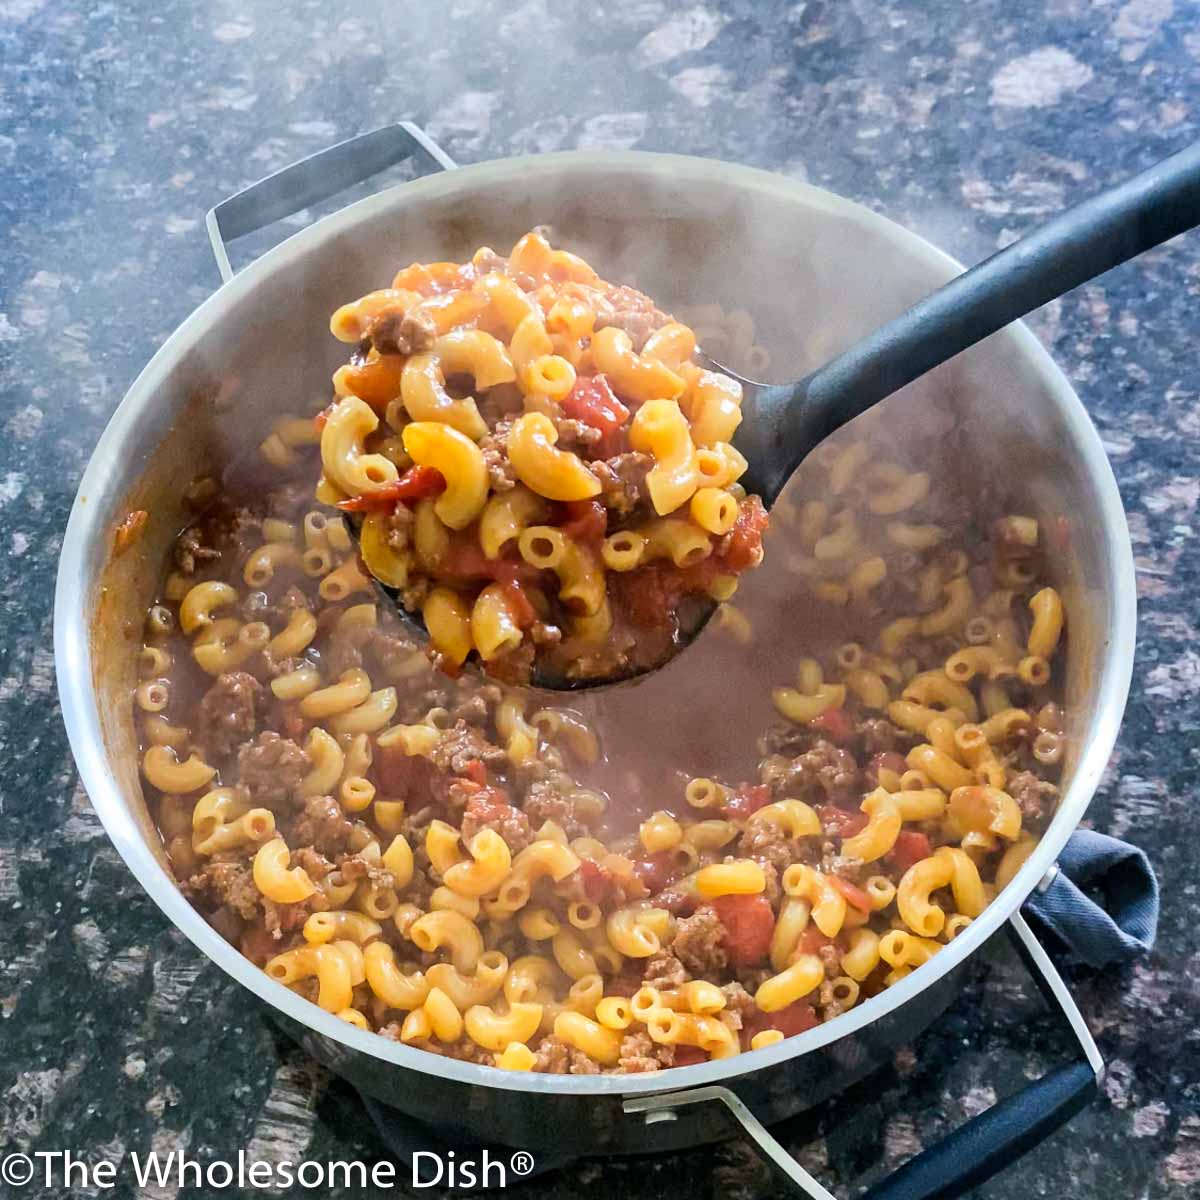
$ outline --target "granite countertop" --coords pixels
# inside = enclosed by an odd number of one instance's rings
[[[0,261],[0,743],[0,894],[5,934],[0,959],[0,1151],[68,1149],[95,1162],[153,1148],[213,1157],[372,1159],[380,1150],[352,1093],[272,1031],[253,1002],[166,923],[110,846],[77,781],[55,701],[50,612],[59,543],[79,475],[114,405],[158,345],[219,282],[204,237],[203,212],[213,201],[284,164],[357,132],[403,117],[418,118],[461,161],[574,147],[653,148],[765,166],[865,202],[969,261],[986,256],[1044,217],[1195,139],[1200,20],[1187,0],[745,0],[708,6],[650,0],[603,4],[453,0],[448,4],[101,3],[0,0],[0,221],[6,235]],[[1142,844],[1162,875],[1164,906],[1158,952],[1125,972],[1071,973],[1076,995],[1111,1064],[1100,1101],[979,1194],[998,1200],[1038,1195],[1180,1199],[1200,1190],[1200,945],[1195,916],[1200,847],[1193,836],[1200,659],[1196,650],[1200,556],[1192,531],[1200,501],[1200,408],[1194,364],[1200,237],[1168,246],[1039,312],[1032,326],[1079,389],[1103,437],[1124,497],[1139,570],[1140,642],[1128,712],[1111,768],[1089,813],[1090,824]],[[1068,1054],[1069,1040],[1045,1016],[1027,980],[1001,957],[916,1046],[836,1105],[781,1129],[782,1140],[841,1197]],[[743,1146],[732,1144],[644,1162],[593,1163],[526,1184],[527,1196],[757,1196],[773,1189]],[[175,1197],[172,1184],[143,1194]]]

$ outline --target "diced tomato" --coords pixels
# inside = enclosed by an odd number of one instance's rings
[[[726,818],[733,820],[745,820],[770,801],[770,788],[766,785],[743,785],[734,791],[724,804],[723,811]]]
[[[559,527],[571,539],[582,544],[597,545],[603,540],[607,529],[607,510],[599,500],[570,501],[566,504],[567,518]]]
[[[810,727],[836,744],[845,744],[855,735],[853,725],[844,708],[835,707],[827,709],[808,723]]]
[[[661,851],[650,855],[643,859],[635,860],[633,866],[634,872],[650,894],[656,894],[666,887],[675,872],[675,863],[669,851]]]
[[[869,820],[867,814],[860,812],[851,812],[833,805],[819,805],[816,810],[821,821],[823,832],[845,838],[855,836],[865,828]]]
[[[464,808],[464,816],[468,815],[477,821],[485,824],[497,822],[508,818],[516,811],[508,801],[508,796],[502,789],[485,786],[469,797]],[[463,781],[459,781],[460,788]]]
[[[753,1032],[759,1032],[765,1029],[777,1029],[787,1037],[794,1036],[815,1027],[819,1022],[811,1005],[804,1000],[800,1000],[784,1008],[771,1013],[763,1013],[758,1020],[753,1019],[756,1027]]]
[[[673,1066],[680,1067],[695,1065],[709,1061],[709,1054],[699,1047],[685,1044],[675,1044]]]
[[[376,747],[372,768],[372,772],[381,790],[385,795],[403,799],[427,796],[438,771],[429,759],[421,755],[407,755],[399,744]]]
[[[725,930],[723,944],[731,964],[736,967],[748,967],[760,964],[768,954],[775,923],[774,913],[766,896],[760,895],[727,895],[715,898],[712,903]]]
[[[572,390],[561,402],[561,408],[566,415],[600,431],[602,437],[596,448],[598,457],[609,457],[618,452],[616,444],[620,434],[629,418],[629,410],[613,393],[604,375],[578,378]]]
[[[849,904],[856,908],[861,912],[867,913],[872,910],[871,899],[865,891],[856,885],[834,874],[827,876],[832,887],[839,891]]]
[[[901,830],[889,855],[899,873],[903,873],[917,862],[929,857],[932,853],[932,848],[928,837],[922,832],[910,830]]]
[[[730,541],[720,560],[728,572],[737,573],[756,565],[761,557],[762,536],[769,523],[769,517],[758,496],[750,496],[741,502],[737,519],[729,535]]]
[[[669,571],[659,563],[652,563],[631,572],[614,573],[610,576],[619,598],[618,606],[634,624],[642,628],[658,628],[667,623],[677,608],[679,600],[678,573],[672,567]]]
[[[485,764],[479,759],[472,759],[465,765],[465,773],[467,778],[480,785],[486,785],[487,781],[487,770]]]
[[[590,860],[582,859],[579,870],[581,885],[585,893],[591,901],[598,904],[607,896],[612,886],[612,875],[607,869]]]
[[[440,495],[446,489],[446,482],[442,474],[436,468],[425,466],[413,466],[396,480],[375,491],[337,502],[335,507],[348,512],[391,511],[399,503]]]

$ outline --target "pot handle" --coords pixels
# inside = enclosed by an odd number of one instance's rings
[[[916,1156],[864,1193],[860,1200],[952,1200],[973,1189],[1037,1145],[1094,1099],[1105,1069],[1099,1051],[1070,992],[1041,945],[1019,913],[1012,914],[1008,927],[1017,949],[1047,1000],[1060,1009],[1079,1041],[1083,1058],[1055,1069],[979,1115]],[[794,1184],[794,1194],[816,1200],[836,1200],[830,1192],[801,1166],[731,1089],[715,1086],[626,1100],[625,1112],[643,1112],[647,1122],[673,1119],[673,1110],[693,1103],[722,1102],[764,1155]]]
[[[406,159],[415,157],[421,167],[434,171],[454,169],[458,164],[416,124],[404,121],[361,134],[305,158],[267,176],[214,206],[206,215],[206,226],[222,281],[229,282],[234,276],[225,244],[334,195]]]

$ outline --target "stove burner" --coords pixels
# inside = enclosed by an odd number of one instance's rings
[[[541,1151],[532,1154],[533,1169],[521,1174],[511,1169],[510,1164],[517,1149],[448,1139],[442,1129],[428,1125],[360,1091],[358,1095],[389,1155],[409,1170],[411,1179],[415,1151],[429,1151],[435,1153],[443,1163],[452,1152],[457,1161],[479,1161],[485,1149],[490,1159],[505,1165],[506,1185],[508,1189],[522,1181],[545,1175],[577,1161],[574,1155]],[[478,1192],[492,1190],[496,1185],[494,1178],[490,1183],[464,1189],[460,1185],[455,1191]]]

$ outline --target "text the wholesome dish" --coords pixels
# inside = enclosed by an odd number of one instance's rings
[[[390,288],[337,311],[334,331],[360,343],[327,411],[280,420],[261,450],[275,481],[264,487],[261,464],[190,485],[198,517],[177,539],[159,603],[149,611],[135,703],[150,794],[169,858],[185,892],[222,934],[274,978],[345,1021],[436,1053],[507,1068],[579,1073],[649,1071],[764,1047],[835,1017],[918,968],[977,917],[1028,857],[1053,813],[1065,737],[1055,691],[1064,626],[1060,597],[1040,579],[1044,534],[1032,517],[999,513],[982,523],[932,489],[930,475],[881,454],[859,424],[822,447],[775,509],[765,565],[733,605],[735,576],[761,558],[762,510],[727,476],[697,477],[703,451],[723,455],[736,424],[734,387],[692,364],[694,337],[639,292],[610,284],[533,233],[506,260],[481,249],[470,263],[407,267]],[[565,706],[519,684],[537,654],[617,665],[668,647],[685,597],[696,590],[723,600],[712,634],[714,677],[682,687],[675,665],[637,687]],[[423,611],[436,648],[431,658],[377,595],[368,570]],[[640,440],[638,417],[657,404],[687,438]],[[806,628],[755,612],[780,600],[812,618]],[[528,417],[543,432],[531,461],[513,448]],[[648,371],[680,388],[670,399],[638,390]],[[456,670],[474,650],[492,676]],[[724,515],[706,526],[704,492]],[[723,723],[716,738],[703,732],[703,713]],[[613,539],[637,556],[611,562]],[[357,547],[342,513],[362,523]]]

